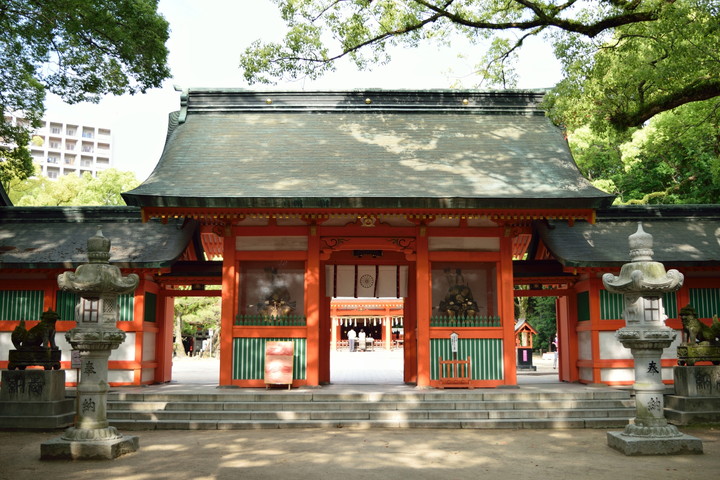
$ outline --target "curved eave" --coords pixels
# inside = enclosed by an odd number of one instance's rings
[[[452,197],[439,198],[395,197],[277,197],[191,197],[144,195],[127,192],[122,195],[128,205],[144,207],[169,208],[197,208],[210,209],[214,208],[235,209],[324,209],[328,210],[353,209],[405,209],[410,210],[419,209],[432,210],[513,209],[517,210],[528,209],[596,209],[608,207],[614,197],[609,195],[600,197],[510,198],[474,198]]]

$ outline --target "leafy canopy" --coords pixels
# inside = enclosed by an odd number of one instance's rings
[[[149,88],[158,87],[171,74],[166,64],[168,52],[165,45],[169,35],[167,22],[157,11],[157,0],[4,0],[0,7],[0,139],[10,148],[0,148],[0,180],[5,184],[12,178],[26,178],[33,173],[31,157],[27,149],[32,129],[38,127],[44,111],[43,103],[47,92],[55,93],[69,103],[85,101],[96,102],[104,95],[145,92]],[[24,119],[18,124],[9,123],[8,118],[18,112]]]
[[[557,91],[559,97],[575,103],[570,105],[555,101],[556,117],[579,123],[588,115],[620,131],[637,126],[657,114],[687,103],[708,99],[720,95],[720,62],[717,55],[720,38],[720,8],[714,0],[332,0],[275,0],[289,29],[281,43],[254,42],[242,55],[240,63],[247,81],[269,83],[284,78],[317,77],[332,69],[336,60],[348,56],[360,69],[389,60],[387,47],[393,45],[416,46],[420,41],[450,42],[454,35],[462,34],[476,44],[493,38],[485,57],[484,74],[502,87],[513,86],[505,64],[529,36],[549,35],[555,46],[556,55],[562,60],[567,78]]]
[[[108,169],[98,173],[97,177],[93,177],[88,171],[81,176],[73,175],[65,175],[55,181],[39,175],[23,180],[14,179],[10,181],[9,197],[15,206],[113,206],[126,205],[120,194],[140,185],[133,172],[125,172],[112,169]]]
[[[720,203],[720,98],[683,105],[673,110],[656,115],[644,128],[635,130],[625,138],[619,137],[611,132],[595,132],[587,125],[570,131],[568,135],[569,143],[581,172],[598,188],[617,195],[616,203],[627,204],[707,204]]]

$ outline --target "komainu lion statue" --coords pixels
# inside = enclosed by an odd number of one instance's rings
[[[55,325],[60,316],[51,309],[42,313],[41,321],[29,330],[25,329],[25,321],[21,319],[20,323],[11,334],[11,341],[17,350],[26,350],[34,348],[44,348],[57,349],[55,341]]]
[[[687,341],[683,344],[690,345],[720,345],[720,323],[716,314],[713,318],[712,324],[709,327],[699,320],[695,310],[692,306],[688,305],[680,310],[679,315],[683,325],[683,329],[687,336]]]

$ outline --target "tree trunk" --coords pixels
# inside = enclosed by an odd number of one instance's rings
[[[174,334],[175,342],[174,340],[173,350],[174,356],[180,357],[182,358],[186,357],[185,349],[182,340],[182,316],[176,316],[174,324]]]

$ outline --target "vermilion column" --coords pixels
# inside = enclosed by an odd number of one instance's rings
[[[158,366],[155,373],[155,381],[161,383],[169,382],[172,377],[172,355],[174,346],[173,342],[174,324],[174,298],[166,296],[163,288],[158,292],[157,303],[158,310],[156,322],[160,326],[156,340],[156,357],[158,360]]]
[[[517,385],[514,325],[514,287],[512,257],[512,237],[502,237],[501,241],[499,283],[499,294],[498,298],[500,315],[503,329],[503,340],[504,376],[506,385]]]
[[[224,242],[222,275],[222,291],[220,353],[220,370],[219,385],[231,385],[232,379],[233,341],[233,328],[238,285],[236,285],[236,243],[234,234],[223,237]]]
[[[417,322],[416,326],[417,332],[417,386],[421,387],[430,386],[430,317],[432,309],[431,284],[431,277],[428,244],[428,239],[424,232],[424,227],[420,227],[421,233],[417,238],[417,258],[416,269],[417,291],[417,310],[416,314]]]
[[[307,384],[313,386],[319,385],[320,354],[320,239],[316,232],[317,228],[311,225],[308,240],[308,256],[305,275],[306,309],[307,329]]]

